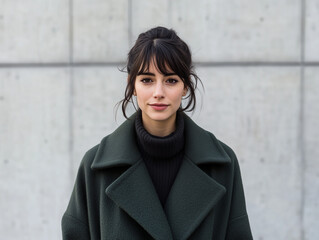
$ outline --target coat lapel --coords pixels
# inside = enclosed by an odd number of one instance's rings
[[[172,236],[169,225],[161,204],[158,198],[152,182],[145,165],[141,159],[124,173],[106,189],[106,195],[110,198],[122,209],[138,223],[155,239],[163,239],[167,240],[172,239]]]
[[[148,232],[154,239],[163,239],[168,240],[172,239],[171,231],[162,206],[159,200],[151,179],[137,147],[134,126],[134,119],[136,115],[135,113],[115,131],[111,134],[103,139],[101,142],[91,168],[94,170],[106,169],[114,167],[125,166],[129,168],[124,172],[111,184],[105,190],[107,196],[113,201]]]
[[[185,158],[168,197],[165,207],[166,215],[173,233],[173,238],[182,240],[190,237],[190,236],[224,194],[226,191],[224,187],[206,174],[192,162],[187,158]]]
[[[226,191],[224,187],[200,169],[198,165],[205,164],[221,164],[230,163],[230,158],[214,135],[204,130],[198,126],[188,117],[184,114],[185,132],[185,154],[183,162],[168,196],[164,209],[159,200],[151,179],[137,147],[134,126],[135,113],[129,120],[124,122],[117,130],[107,137],[102,140],[92,165],[92,170],[122,166],[128,166],[127,170],[111,184],[106,188],[106,195],[146,230],[155,239],[188,239],[194,231],[222,197]]]
[[[165,205],[165,212],[169,223],[172,230],[173,238],[182,240],[189,238],[196,228],[200,225],[203,220],[219,201],[227,190],[221,184],[214,180],[213,176],[210,176],[200,169],[198,165],[205,164],[226,164],[231,162],[230,158],[224,150],[214,135],[204,130],[198,126],[189,118],[185,115],[185,156],[182,164],[174,183],[172,187]]]

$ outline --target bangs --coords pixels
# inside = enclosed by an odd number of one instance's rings
[[[148,72],[152,60],[158,72],[164,75],[174,72],[176,74],[182,79],[186,76],[182,76],[185,74],[179,66],[185,65],[179,55],[174,46],[173,46],[166,42],[158,40],[153,42],[153,44],[149,45],[140,56],[144,57],[141,61],[140,67],[138,73],[139,74],[144,72]]]

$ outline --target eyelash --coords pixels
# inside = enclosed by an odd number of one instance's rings
[[[175,84],[179,81],[176,79],[170,78],[172,79],[167,79],[166,82],[168,82],[170,84]]]
[[[168,78],[165,82],[169,84],[175,84],[179,81],[177,79],[171,78],[169,80]],[[145,79],[141,79],[141,82],[145,84],[149,84],[149,83],[153,82],[153,80],[149,78],[143,78]]]
[[[145,79],[141,79],[141,82],[146,84],[152,82],[152,80],[148,78],[143,78]]]

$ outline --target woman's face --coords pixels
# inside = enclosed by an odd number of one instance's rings
[[[138,105],[142,112],[143,124],[147,130],[147,126],[152,126],[157,123],[168,124],[175,124],[176,112],[179,108],[181,103],[182,97],[186,95],[187,91],[181,78],[172,71],[168,71],[170,74],[164,75],[157,70],[155,66],[153,61],[151,61],[148,71],[137,75],[135,82],[135,88],[134,95],[136,95]]]

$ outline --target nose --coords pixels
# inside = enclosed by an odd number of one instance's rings
[[[154,92],[153,93],[153,97],[157,99],[159,99],[164,98],[165,94],[164,93],[164,87],[162,82],[160,81],[158,81],[155,86]]]

